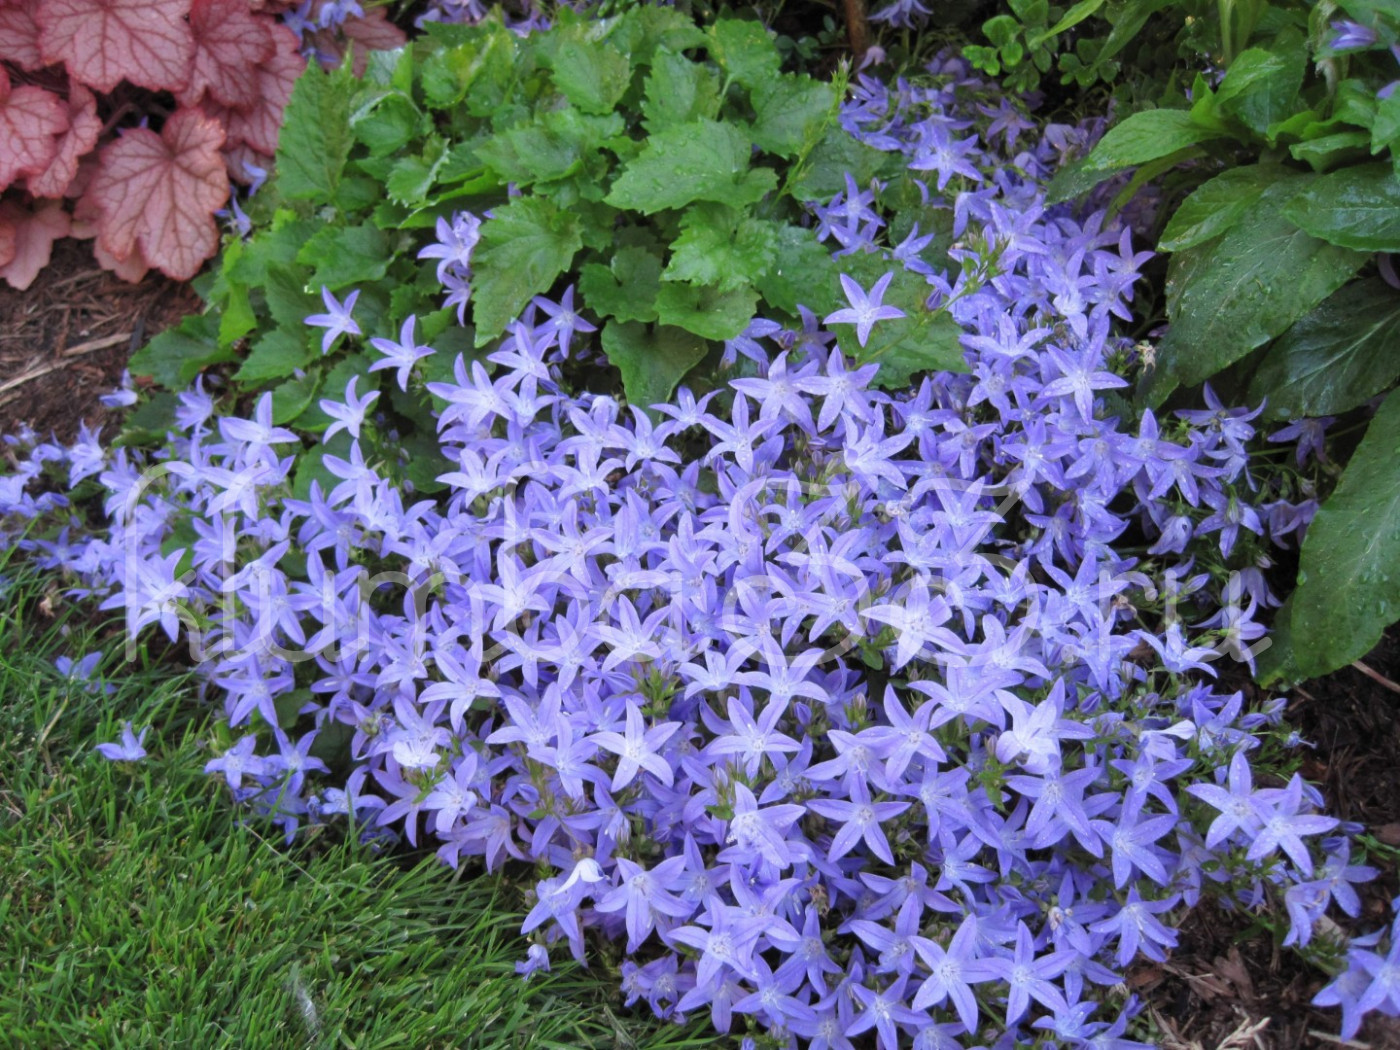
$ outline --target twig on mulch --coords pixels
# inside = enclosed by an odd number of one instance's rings
[[[1360,660],[1352,661],[1351,666],[1369,677],[1384,687],[1396,693],[1400,693],[1400,685],[1371,668]]]
[[[110,348],[130,341],[135,333],[128,331],[93,340],[70,347],[63,351],[60,359],[32,371],[0,384],[0,395],[6,394],[26,384],[65,367],[67,363],[66,359]],[[7,403],[12,397],[0,397],[0,404]]]

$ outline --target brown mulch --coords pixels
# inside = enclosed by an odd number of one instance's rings
[[[1145,999],[1163,1036],[1162,1050],[1319,1050],[1340,1047],[1400,1050],[1400,1020],[1372,1015],[1350,1043],[1338,1040],[1340,1012],[1310,1007],[1309,1002],[1328,980],[1319,970],[1304,963],[1292,949],[1277,949],[1271,931],[1254,917],[1202,905],[1184,923],[1179,945],[1166,964],[1140,964],[1129,973],[1129,986]],[[1323,789],[1329,814],[1360,823],[1381,846],[1400,847],[1400,694],[1357,669],[1348,668],[1303,684],[1289,693],[1288,722],[1315,746],[1307,750],[1300,772]],[[1362,920],[1343,928],[1357,934],[1387,924],[1390,900],[1400,893],[1393,853],[1368,858],[1383,873],[1377,881],[1359,888],[1363,903]],[[1400,679],[1400,628],[1393,628],[1363,662],[1369,670],[1393,683]],[[1289,922],[1281,912],[1266,917],[1283,934]],[[1259,690],[1246,680],[1229,683],[1260,699]]]
[[[71,441],[83,421],[92,426],[101,424],[109,412],[97,399],[117,387],[130,354],[155,334],[200,307],[200,301],[187,284],[176,282],[154,272],[137,284],[129,284],[100,269],[93,260],[89,243],[68,239],[55,243],[52,262],[27,291],[19,292],[0,281],[0,435],[12,434],[25,422],[46,438],[51,432],[63,441]]]

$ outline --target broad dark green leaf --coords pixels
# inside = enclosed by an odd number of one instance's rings
[[[272,390],[273,418],[275,424],[283,426],[296,420],[312,405],[318,391],[318,377],[312,373],[308,373],[301,377],[287,380]]]
[[[1357,167],[1348,167],[1319,177],[1307,189],[1291,200],[1285,210],[1287,218],[1308,233],[1336,245],[1366,251],[1400,251],[1400,178],[1389,163],[1376,163]]]
[[[1258,134],[1265,135],[1270,127],[1301,107],[1299,95],[1307,63],[1307,54],[1301,34],[1294,32],[1277,34],[1267,48],[1250,48],[1238,54],[1230,64],[1226,77],[1219,87],[1216,97],[1220,112],[1233,117]]]
[[[411,143],[425,131],[423,114],[406,93],[393,92],[382,95],[350,116],[355,140],[367,147],[372,156],[391,156]]]
[[[764,151],[788,158],[795,156],[816,144],[834,119],[837,99],[832,85],[803,76],[783,78],[762,93],[756,93],[753,102],[756,116],[750,130],[755,143]]]
[[[384,184],[390,198],[396,202],[409,206],[416,206],[425,202],[447,161],[448,145],[446,141],[436,136],[430,136],[419,154],[400,158],[389,172]]]
[[[656,296],[656,309],[661,324],[683,328],[707,339],[728,340],[738,336],[753,318],[758,296],[753,288],[747,285],[721,292],[717,287],[663,282]]]
[[[790,316],[796,317],[798,305],[805,306],[821,317],[837,308],[840,295],[836,264],[827,250],[818,242],[811,230],[787,224],[777,224],[774,241],[775,257],[772,266],[755,282],[765,301]]]
[[[1371,128],[1371,152],[1376,155],[1388,148],[1394,153],[1400,152],[1400,90],[1392,92],[1386,99],[1379,102]]]
[[[740,206],[754,203],[777,186],[774,172],[765,168],[749,170],[750,141],[734,124],[705,120],[669,127],[649,138],[640,154],[628,163],[605,199],[611,205],[650,214],[669,208],[678,208],[697,200],[708,200]]]
[[[617,249],[608,265],[587,262],[581,269],[579,288],[583,303],[599,315],[625,321],[649,322],[656,320],[656,297],[661,285],[662,260],[656,253],[643,247],[630,246]]]
[[[604,325],[601,336],[604,350],[609,360],[621,373],[624,390],[630,403],[643,408],[667,402],[684,375],[705,357],[708,347],[704,339],[684,330],[665,326],[650,327],[637,322],[621,322],[614,320]]]
[[[499,336],[535,295],[543,294],[568,267],[582,245],[578,219],[542,198],[518,197],[499,209],[482,226],[481,239],[474,256],[474,309],[477,346]]]
[[[1389,387],[1400,375],[1400,293],[1377,277],[1348,284],[1294,324],[1270,346],[1250,383],[1248,402],[1255,405],[1267,398],[1267,414],[1275,419],[1288,419],[1337,414],[1358,406]]]
[[[1345,283],[1365,262],[1368,256],[1310,237],[1282,215],[1283,206],[1303,183],[1295,179],[1274,182],[1222,237],[1175,254],[1169,268],[1167,312],[1171,325],[1157,352],[1157,368],[1146,389],[1149,400],[1156,406],[1177,386],[1198,384],[1280,333]]]
[[[873,383],[885,389],[905,390],[915,374],[927,371],[950,371],[964,373],[968,371],[961,343],[962,329],[945,311],[930,315],[911,313],[908,318],[882,322],[875,328],[865,348],[859,346],[853,329],[842,331],[838,337],[841,347],[861,364],[875,362],[880,366]]]
[[[392,257],[390,236],[373,223],[352,226],[327,226],[308,240],[297,256],[297,262],[315,267],[311,279],[312,286],[324,286],[334,292],[348,286],[380,280],[384,277]]]
[[[1364,655],[1378,642],[1385,628],[1400,617],[1400,393],[1392,392],[1373,419],[1332,495],[1325,501],[1310,526],[1301,553],[1300,583],[1293,604],[1293,640],[1300,669],[1309,677],[1330,672]]]
[[[1237,222],[1279,176],[1283,169],[1268,165],[1250,165],[1225,171],[1200,186],[1185,199],[1177,209],[1164,230],[1158,248],[1164,251],[1179,251],[1196,246],[1222,234]]]
[[[475,27],[441,27],[430,24],[427,30],[429,36],[442,38],[449,46],[434,49],[422,64],[421,84],[428,101],[442,109],[459,104],[472,116],[487,117],[503,104],[516,74],[521,71],[517,62],[517,37],[500,22],[489,20]]]
[[[1111,172],[1166,157],[1181,150],[1221,136],[1223,132],[1200,126],[1192,121],[1190,114],[1181,110],[1158,109],[1134,113],[1109,130],[1085,159],[1081,167],[1084,172]]]
[[[495,135],[476,148],[476,156],[500,176],[501,180],[524,186],[561,179],[578,172],[590,156],[594,156],[609,140],[624,133],[624,122],[618,114],[610,114],[605,117],[588,116],[570,107],[540,115],[535,121]]]
[[[282,198],[327,203],[333,201],[346,164],[352,140],[349,118],[351,80],[348,67],[342,72],[324,73],[317,63],[311,63],[297,80],[285,111],[276,158],[276,188]]]
[[[883,152],[859,141],[839,127],[832,127],[805,159],[799,172],[790,178],[790,191],[798,201],[826,201],[845,188],[845,178],[848,172],[858,185],[867,186],[872,179],[894,177],[902,171],[902,162],[898,154]]]

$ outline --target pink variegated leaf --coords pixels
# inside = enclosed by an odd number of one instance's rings
[[[255,102],[250,107],[239,109],[222,106],[207,97],[201,105],[204,110],[225,124],[229,146],[243,144],[263,155],[275,155],[282,116],[297,78],[305,69],[305,61],[299,53],[299,42],[295,34],[283,26],[273,23],[270,28],[274,45],[273,53],[257,70],[258,93]]]
[[[225,139],[222,126],[197,109],[181,109],[168,119],[160,135],[146,129],[132,129],[101,150],[100,167],[87,191],[100,216],[99,245],[119,262],[138,250],[146,262],[178,281],[191,278],[218,247],[219,235],[213,212],[224,205],[229,195],[229,182],[220,151]]]
[[[45,63],[64,63],[72,77],[101,92],[109,92],[122,80],[156,90],[182,91],[188,84],[195,51],[192,31],[186,19],[190,11],[190,0],[44,0],[35,12],[40,31],[40,52]]]
[[[70,89],[67,107],[69,124],[67,130],[58,138],[54,158],[43,172],[28,178],[26,187],[34,197],[58,198],[67,194],[77,174],[80,160],[94,148],[102,128],[102,121],[98,116],[95,96],[80,84],[72,83]]]
[[[0,60],[10,61],[25,71],[37,70],[44,65],[39,48],[39,30],[34,16],[39,0],[0,0]]]
[[[68,127],[68,116],[62,100],[50,92],[32,85],[12,88],[5,70],[0,67],[0,192],[19,178],[43,172],[53,160],[58,148],[58,138]]]
[[[225,106],[243,109],[251,108],[259,98],[259,68],[273,56],[274,42],[270,28],[274,23],[265,17],[253,16],[246,0],[193,0],[190,11],[190,25],[195,41],[194,63],[188,86],[176,96],[184,105],[195,105],[207,94]]]
[[[113,273],[122,280],[133,283],[141,281],[150,270],[150,266],[137,246],[124,258],[118,258],[104,248],[100,240],[95,240],[93,246],[94,258],[102,269]]]
[[[0,204],[0,228],[9,223],[15,233],[14,251],[9,260],[0,266],[0,277],[17,290],[26,290],[50,260],[53,241],[68,235],[71,224],[69,215],[59,201],[40,201],[32,210],[11,201]]]

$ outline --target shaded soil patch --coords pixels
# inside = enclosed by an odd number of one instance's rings
[[[1317,1050],[1338,1046],[1379,1050],[1400,1050],[1400,1020],[1372,1014],[1351,1042],[1339,1041],[1340,1012],[1310,1007],[1310,999],[1328,982],[1323,972],[1305,963],[1293,949],[1276,948],[1272,931],[1257,917],[1204,904],[1184,922],[1179,947],[1165,964],[1142,964],[1131,970],[1129,985],[1145,998],[1162,1038],[1162,1050]],[[1397,865],[1400,843],[1400,694],[1378,679],[1400,680],[1400,629],[1393,628],[1362,662],[1371,674],[1349,667],[1291,690],[1286,721],[1314,746],[1305,751],[1300,772],[1325,793],[1327,813],[1366,826],[1359,843],[1368,850],[1367,861],[1382,871],[1377,881],[1358,888],[1363,904],[1362,919],[1342,925],[1346,933],[1364,933],[1388,922],[1390,901],[1400,892]],[[1248,679],[1228,683],[1258,702],[1265,697]],[[1270,914],[1268,924],[1286,932],[1287,916]]]
[[[96,267],[89,243],[67,239],[55,243],[53,260],[29,289],[21,293],[0,282],[0,434],[11,434],[26,423],[45,437],[52,433],[64,442],[73,440],[82,422],[98,426],[109,412],[97,399],[117,387],[129,356],[152,336],[200,307],[200,300],[188,286],[153,272],[138,284],[129,284]]]

